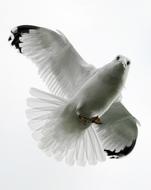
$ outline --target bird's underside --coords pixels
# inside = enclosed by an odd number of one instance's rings
[[[58,161],[63,159],[70,165],[76,163],[80,165],[85,165],[86,163],[95,164],[99,161],[104,161],[106,158],[106,154],[110,158],[118,158],[128,155],[132,150],[134,148],[138,133],[137,128],[137,121],[122,104],[120,101],[114,101],[109,108],[101,117],[98,115],[88,117],[84,114],[75,115],[72,106],[69,106],[69,100],[81,89],[84,84],[94,76],[97,70],[94,66],[86,63],[77,52],[67,39],[61,32],[55,31],[40,27],[27,25],[22,25],[13,29],[9,38],[11,45],[18,49],[20,53],[28,57],[37,65],[40,76],[48,87],[49,93],[44,92],[40,90],[32,88],[30,92],[32,97],[28,99],[27,103],[30,108],[27,111],[27,116],[29,120],[29,125],[33,132],[33,137],[38,141],[40,149],[42,149],[48,156],[53,155]],[[115,62],[125,61],[126,58],[117,56]]]

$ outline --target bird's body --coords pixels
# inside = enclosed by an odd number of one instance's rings
[[[45,151],[49,155],[53,155],[59,160],[64,158],[68,164],[72,164],[75,162],[80,165],[84,165],[87,161],[90,164],[94,164],[98,161],[104,161],[106,158],[106,153],[111,158],[124,156],[130,153],[135,144],[137,136],[137,121],[126,109],[121,103],[119,98],[128,73],[130,62],[125,56],[118,56],[110,63],[98,69],[93,66],[86,63],[77,52],[62,33],[35,26],[23,25],[11,30],[12,34],[9,39],[12,45],[16,47],[19,51],[34,61],[38,67],[40,75],[46,83],[51,93],[47,93],[36,89],[31,89],[32,98],[28,98],[28,106],[32,108],[27,111],[27,117],[30,119],[29,124],[33,131],[33,136],[39,143],[39,147]]]
[[[98,69],[96,73],[85,83],[76,95],[72,100],[72,104],[76,104],[76,110],[78,113],[87,117],[92,117],[97,114],[98,115],[103,115],[108,109],[115,100],[117,100],[118,96],[120,96],[120,93],[125,82],[125,76],[127,72],[124,67],[122,61],[119,63],[115,60],[112,61],[112,62],[106,65],[102,68]]]

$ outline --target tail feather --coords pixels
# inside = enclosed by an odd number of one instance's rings
[[[76,149],[76,156],[77,164],[83,166],[86,164],[86,156],[84,144],[84,139],[82,135],[84,134],[82,134],[78,141]]]
[[[54,103],[60,103],[58,102],[63,103],[68,103],[66,102],[68,101],[63,98],[56,96],[52,94],[48,93],[45,92],[35,88],[31,88],[30,90],[30,94],[35,97],[40,99],[47,100],[49,103],[49,101],[55,99],[53,100],[57,100],[58,101]]]
[[[28,119],[37,120],[46,120],[48,117],[50,119],[51,118],[51,114],[50,111],[54,111],[52,109],[49,111],[41,111],[34,109],[30,109],[26,111],[26,115]]]
[[[47,120],[41,120],[43,121],[35,120],[29,120],[28,124],[31,130],[34,131],[35,131],[40,128],[44,126],[51,121]]]
[[[50,105],[54,107],[55,109],[55,106],[61,105],[57,102],[49,101],[47,101],[42,99],[28,98],[27,101],[27,105],[31,107],[32,108],[33,106],[34,109],[38,108],[36,109],[40,108],[43,109],[43,108],[47,109],[51,109]]]
[[[97,160],[102,161],[102,155],[103,157],[102,152],[102,150],[103,148],[101,143],[93,127],[89,129],[90,131],[92,141],[94,144],[95,149],[96,153]],[[104,158],[105,160],[105,157]]]
[[[74,165],[75,161],[75,152],[76,148],[75,150],[76,147],[72,147],[74,148],[68,150],[67,153],[67,155],[65,159],[65,162],[71,166]]]
[[[95,164],[96,164],[96,156],[94,152],[95,151],[93,145],[89,131],[89,128],[86,133],[86,143],[87,141],[86,146],[86,151],[88,163],[92,165]]]
[[[57,160],[61,160],[65,159],[66,163],[70,165],[76,164],[84,166],[87,162],[90,164],[95,164],[99,161],[105,161],[105,154],[100,142],[95,131],[92,126],[85,128],[83,127],[75,113],[68,106],[68,102],[64,99],[56,96],[39,90],[34,88],[33,87],[30,91],[32,98],[27,99],[27,103],[30,108],[26,113],[29,120],[29,125],[33,132],[33,138],[39,142],[39,148],[43,150],[48,156],[54,155]]]

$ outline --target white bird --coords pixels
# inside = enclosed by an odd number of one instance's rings
[[[123,56],[119,55],[110,63],[101,68],[97,68],[85,62],[62,33],[58,31],[54,31],[41,27],[26,25],[22,25],[13,29],[9,38],[12,46],[19,50],[19,52],[30,58],[35,63],[38,68],[39,74],[46,84],[51,93],[47,93],[34,88],[29,91],[32,97],[27,100],[28,106],[31,108],[26,112],[29,119],[29,125],[33,131],[33,136],[39,143],[40,148],[49,155],[54,155],[55,158],[59,160],[65,159],[66,163],[72,165],[76,162],[78,165],[95,164],[99,161],[105,161],[107,156],[111,158],[117,158],[125,156],[130,153],[134,146],[136,141],[138,132],[137,127],[137,121],[120,102],[121,92],[127,76],[130,65],[130,60]]]

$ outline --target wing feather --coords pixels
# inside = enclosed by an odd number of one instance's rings
[[[12,34],[9,39],[12,45],[16,47],[19,51],[21,53],[30,58],[36,65],[38,69],[40,76],[44,81],[48,87],[51,92],[56,95],[68,97],[68,98],[72,97],[75,93],[95,72],[95,67],[86,63],[76,51],[71,44],[63,34],[59,31],[55,31],[40,27],[27,25],[23,25],[17,27],[11,31]]]
[[[137,121],[128,111],[120,102],[115,102],[117,103],[113,103],[109,110],[102,116],[102,120],[104,124],[99,125],[97,128],[97,133],[103,145],[104,149],[110,158],[117,158],[125,156],[131,152],[135,145],[137,138],[138,133],[138,129],[137,127],[138,123]]]

